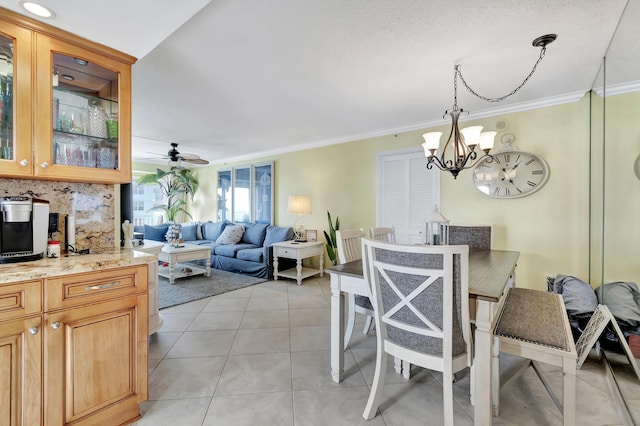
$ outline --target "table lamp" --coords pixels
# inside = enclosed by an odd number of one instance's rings
[[[297,194],[295,195],[290,195],[288,199],[288,204],[287,213],[298,215],[293,227],[295,234],[295,240],[298,242],[305,242],[305,229],[304,225],[298,223],[302,215],[307,215],[312,213],[310,196],[306,195]]]

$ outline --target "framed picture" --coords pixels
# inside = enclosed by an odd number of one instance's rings
[[[317,230],[308,230],[307,229],[306,234],[307,241],[312,242],[318,241],[317,240]]]

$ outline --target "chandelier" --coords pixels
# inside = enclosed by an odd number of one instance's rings
[[[482,132],[483,126],[472,126],[460,130],[458,123],[460,115],[468,112],[457,106],[457,81],[459,77],[466,89],[475,96],[487,102],[499,102],[515,94],[527,83],[544,57],[547,45],[551,43],[558,37],[554,34],[547,34],[537,38],[532,42],[532,46],[541,48],[539,57],[528,75],[519,86],[506,95],[496,98],[490,98],[480,95],[469,86],[462,75],[460,65],[454,65],[454,101],[452,109],[446,111],[443,117],[450,116],[452,121],[452,126],[447,140],[439,155],[435,155],[440,146],[440,138],[443,132],[430,132],[422,135],[425,141],[422,145],[427,159],[427,168],[431,169],[434,165],[443,171],[449,171],[456,179],[461,170],[473,167],[479,161],[486,158],[493,162],[493,158],[489,153],[493,146],[496,131]],[[481,157],[477,158],[480,151],[484,153]]]

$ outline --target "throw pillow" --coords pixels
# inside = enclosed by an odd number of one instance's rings
[[[224,221],[218,222],[212,222],[210,221],[203,224],[202,229],[203,239],[214,241],[220,236],[228,222]]]
[[[188,224],[183,224],[181,225],[181,229],[182,237],[184,241],[195,241],[197,238],[197,223],[186,223]]]
[[[163,242],[167,242],[166,241],[165,235],[168,229],[169,225],[167,222],[167,224],[163,224],[155,226],[147,225],[144,226],[144,238],[150,240]]]
[[[202,222],[198,222],[197,224],[196,237],[197,240],[201,240],[204,239],[203,232],[203,224]]]
[[[267,230],[264,242],[264,246],[267,247],[271,246],[273,243],[285,241],[293,239],[294,235],[292,227],[281,227],[268,225]]]
[[[251,244],[258,246],[262,246],[264,242],[267,228],[267,224],[245,224],[245,230],[242,241]]]
[[[241,225],[227,225],[222,233],[217,239],[216,243],[223,245],[237,244],[242,238],[244,231],[244,227]]]

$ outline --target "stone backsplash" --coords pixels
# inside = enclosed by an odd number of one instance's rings
[[[60,240],[63,248],[65,240],[65,217],[70,214],[75,214],[76,230],[76,250],[88,249],[94,251],[115,247],[115,235],[114,224],[115,206],[114,185],[60,182],[16,179],[0,179],[0,196],[28,196],[49,201],[50,205],[50,213],[59,213],[59,232],[52,234],[51,239]]]

